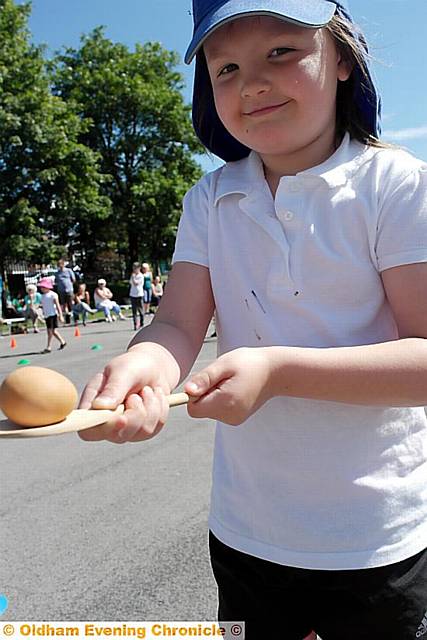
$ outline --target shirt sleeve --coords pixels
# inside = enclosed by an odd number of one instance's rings
[[[422,262],[427,262],[427,164],[420,163],[411,170],[409,174],[399,180],[393,191],[386,196],[380,206],[380,212],[377,225],[377,233],[376,252],[379,271],[397,266]]]
[[[183,205],[183,211],[178,228],[174,255],[172,261],[173,263],[181,261],[189,262],[204,266],[209,267],[208,242],[209,187],[208,178],[206,175],[188,192],[184,198]]]

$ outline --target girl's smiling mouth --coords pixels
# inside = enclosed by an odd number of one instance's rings
[[[261,107],[248,112],[243,112],[244,116],[256,117],[264,115],[270,113],[279,109],[284,106],[290,102],[290,100],[283,101],[285,102],[272,105]]]

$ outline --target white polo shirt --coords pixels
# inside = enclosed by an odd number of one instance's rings
[[[427,166],[404,151],[366,147],[345,137],[339,149],[322,165],[281,179],[274,200],[264,178],[262,162],[256,153],[205,176],[186,194],[173,262],[185,261],[209,267],[215,297],[219,354],[243,346],[291,345],[321,348],[368,344],[397,339],[397,329],[382,286],[380,272],[393,266],[427,261]],[[292,566],[320,569],[353,569],[391,564],[417,553],[427,546],[427,419],[423,409],[364,406],[276,396],[238,428],[218,423],[216,434],[210,524],[213,533],[227,545],[260,558]]]

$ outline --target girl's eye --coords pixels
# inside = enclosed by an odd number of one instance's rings
[[[270,56],[273,57],[278,57],[290,52],[294,51],[295,50],[290,48],[284,47],[279,47],[272,50]]]
[[[224,75],[228,74],[238,68],[236,64],[232,63],[222,67],[218,73],[218,77]]]

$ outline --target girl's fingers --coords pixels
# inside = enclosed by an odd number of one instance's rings
[[[118,444],[126,442],[136,442],[153,437],[165,424],[169,410],[169,405],[164,391],[158,386],[154,391],[151,387],[145,386],[141,395],[136,393],[129,394],[125,401],[125,410],[123,414],[112,417],[108,423],[79,432],[80,438],[87,441],[96,441],[105,439]],[[80,408],[90,408],[94,398],[98,399],[105,383],[105,375],[97,374],[86,387],[80,403]]]
[[[124,414],[126,421],[124,425],[117,430],[115,442],[120,443],[145,439],[147,435],[145,432],[145,423],[147,419],[147,413],[146,408],[139,394],[132,394],[127,398],[126,405],[126,410]]]
[[[189,415],[194,418],[202,418],[221,419],[221,416],[224,409],[224,394],[221,387],[216,387],[208,390],[206,394],[196,400],[188,402],[187,409]]]
[[[139,433],[136,434],[132,440],[133,441],[150,438],[157,434],[166,422],[169,410],[169,405],[166,397],[163,391],[160,387],[156,387],[154,390],[149,386],[143,388],[142,397],[142,402],[146,413],[146,417]]]
[[[118,442],[117,437],[118,432],[126,426],[128,419],[125,414],[120,414],[122,415],[113,416],[108,422],[98,426],[84,430],[78,432],[78,436],[85,441],[93,441],[108,440],[112,442]]]
[[[223,361],[217,360],[204,369],[192,375],[190,379],[186,383],[184,387],[184,391],[196,399],[208,393],[220,384],[225,379],[229,377],[233,372],[225,365]]]
[[[159,399],[161,413],[160,414],[160,422],[162,426],[166,423],[169,413],[170,406],[167,398],[163,389],[157,386],[154,391]]]
[[[142,400],[146,413],[146,418],[144,422],[144,430],[148,435],[152,435],[160,417],[160,411],[158,399],[155,395],[153,389],[147,386],[143,388],[142,395]]]
[[[79,404],[78,409],[89,409],[92,407],[92,403],[94,399],[98,394],[102,388],[104,384],[105,377],[103,372],[99,372],[91,379],[84,389]]]
[[[114,410],[123,400],[128,394],[133,382],[130,378],[130,376],[124,376],[119,366],[115,368],[107,371],[103,374],[103,382],[100,386],[97,394],[94,398],[91,406],[95,409],[110,409]]]
[[[146,417],[145,409],[141,397],[137,394],[132,394],[126,399],[125,408],[125,412],[121,415],[112,417],[108,422],[102,425],[79,432],[80,438],[87,441],[92,441],[107,440],[113,443],[120,444],[131,440],[137,434],[142,437],[138,439],[145,439],[144,434],[139,433]]]
[[[142,390],[142,397],[137,394],[132,394],[128,399],[127,406],[130,408],[126,411],[127,425],[118,432],[118,441],[122,442],[125,441],[136,442],[148,439],[152,437],[158,433],[165,423],[168,415],[169,407],[165,394],[161,388],[153,389],[147,386]]]

